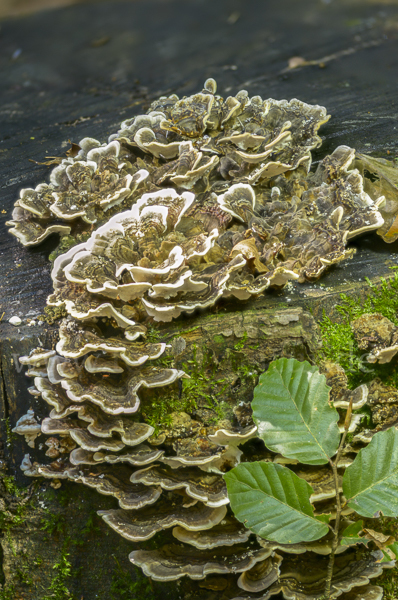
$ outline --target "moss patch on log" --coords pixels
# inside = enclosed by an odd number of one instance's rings
[[[63,482],[60,489],[55,490],[41,480],[36,480],[27,488],[18,487],[12,477],[3,475],[0,482],[2,503],[0,507],[0,528],[3,533],[1,544],[3,551],[3,569],[4,575],[0,593],[0,600],[30,600],[35,597],[44,600],[79,600],[95,589],[98,600],[121,600],[134,597],[138,600],[151,600],[152,589],[138,568],[133,568],[128,559],[131,544],[118,536],[103,523],[93,507],[114,508],[114,499],[98,495],[95,491],[69,482]],[[111,546],[112,554],[108,553]]]
[[[339,363],[344,369],[348,377],[349,386],[353,388],[378,376],[388,385],[398,386],[398,376],[397,361],[383,365],[367,363],[364,359],[367,353],[359,349],[354,337],[351,324],[354,320],[366,313],[379,313],[391,320],[394,324],[398,326],[398,273],[397,268],[393,266],[394,274],[389,278],[380,278],[379,285],[367,280],[370,293],[363,299],[342,294],[340,296],[340,304],[335,307],[335,317],[329,317],[323,311],[323,319],[319,322],[322,338],[322,347],[317,358],[328,360]]]

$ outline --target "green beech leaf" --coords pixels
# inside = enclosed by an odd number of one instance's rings
[[[324,536],[329,530],[328,526],[315,518],[309,498],[313,491],[310,485],[287,468],[273,463],[254,462],[241,464],[224,475],[232,510],[237,518],[253,531],[265,539],[285,544],[317,540]]]
[[[350,525],[342,532],[342,536],[340,541],[340,545],[345,546],[356,545],[354,544],[362,543],[366,545],[369,543],[369,540],[363,537],[359,536],[359,534],[363,528],[363,521],[361,520],[356,522],[355,522]]]
[[[328,524],[329,523],[331,518],[331,514],[321,514],[321,515],[314,516],[317,520]]]
[[[329,404],[329,390],[324,375],[320,374],[317,368],[306,362],[283,358],[273,362],[266,373],[262,374],[254,391],[254,399],[252,403],[254,421],[258,427],[258,435],[262,438],[269,449],[286,457],[296,459],[302,463],[314,465],[325,464],[337,451],[340,439],[337,423],[339,416],[336,409]]]
[[[383,559],[379,562],[384,563],[389,563],[393,560],[395,560],[390,556],[386,550],[387,549],[381,549],[381,550],[383,554]]]
[[[396,558],[398,558],[398,542],[393,542],[393,543],[387,546],[386,549],[387,550],[392,551],[395,555]],[[390,560],[392,559],[390,555]]]
[[[343,477],[343,492],[349,506],[362,516],[371,518],[379,516],[380,512],[387,516],[398,517],[398,431],[393,427],[385,431],[375,434],[367,447],[361,449],[354,461],[346,470]]]
[[[364,521],[360,520],[353,523],[352,523],[343,530],[342,535],[343,537],[346,536],[350,537],[358,535],[363,529],[363,522]]]

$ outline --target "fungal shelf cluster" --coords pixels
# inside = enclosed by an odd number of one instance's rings
[[[219,599],[268,598],[280,594],[288,600],[321,599],[323,592],[322,578],[331,542],[281,546],[258,539],[232,516],[222,474],[242,460],[250,460],[245,450],[256,438],[256,429],[249,412],[236,405],[233,418],[208,426],[184,413],[172,434],[157,430],[145,421],[145,404],[159,392],[175,389],[188,374],[159,361],[168,352],[167,343],[148,341],[148,321],[164,322],[214,306],[219,299],[246,300],[274,287],[282,288],[290,281],[315,281],[332,265],[353,255],[350,240],[365,232],[380,230],[383,224],[383,198],[373,200],[364,192],[361,175],[352,165],[356,151],[342,145],[311,171],[311,151],[322,144],[317,129],[330,118],[324,108],[295,100],[265,100],[242,91],[225,99],[217,94],[215,80],[208,79],[202,92],[180,99],[174,95],[154,101],[146,114],[127,119],[106,143],[90,138],[83,138],[75,155],[65,159],[51,172],[50,183],[22,190],[9,223],[11,232],[26,246],[37,245],[52,233],[86,239],[55,259],[52,272],[53,290],[46,303],[64,310],[55,349],[38,348],[20,359],[33,379],[32,396],[40,396],[50,406],[50,414],[39,425],[31,412],[18,422],[15,431],[26,436],[31,447],[40,433],[47,436],[49,464],[32,463],[27,454],[22,465],[25,475],[80,482],[117,499],[120,508],[98,512],[107,524],[126,539],[139,543],[151,538],[161,531],[168,532],[170,542],[154,550],[134,549],[129,559],[153,580],[168,581],[188,576],[197,584],[197,598],[211,597],[215,590]],[[332,598],[378,600],[380,588],[368,582],[383,571],[378,552],[344,550],[336,560]],[[314,487],[313,503],[318,514],[327,511],[335,493],[320,467],[301,473]],[[343,409],[350,393],[356,394],[358,407],[368,400],[366,387],[350,392],[329,365],[332,397]],[[282,461],[281,457],[263,449],[262,460]],[[347,466],[357,450],[354,442],[340,468]]]

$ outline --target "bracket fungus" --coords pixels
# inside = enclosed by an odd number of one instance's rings
[[[191,497],[202,502],[207,506],[218,507],[228,504],[228,500],[225,482],[220,475],[203,473],[203,472],[193,467],[183,467],[175,469],[168,466],[162,466],[151,466],[144,469],[136,471],[131,477],[131,481],[143,483],[145,485],[159,485],[165,490],[171,490],[184,489],[186,494]]]
[[[141,550],[133,551],[130,555],[130,561],[142,568],[145,574],[155,580],[165,581],[176,580],[186,575],[194,579],[202,579],[207,575],[213,573],[241,573],[248,570],[258,562],[269,556],[270,552],[264,549],[249,550],[244,546],[238,545],[203,551],[199,551],[193,547],[174,544],[164,545],[160,550],[150,551]]]
[[[34,411],[32,409],[28,409],[27,413],[20,418],[17,422],[15,427],[12,430],[12,432],[24,436],[26,442],[30,447],[34,448],[35,444],[35,440],[42,432],[40,423],[37,420],[34,415]]]
[[[227,511],[225,507],[212,508],[196,501],[193,505],[189,503],[185,504],[183,497],[173,501],[163,494],[162,499],[152,508],[148,507],[139,511],[129,511],[117,510],[99,511],[100,516],[114,529],[121,535],[131,541],[142,541],[150,538],[160,530],[170,528],[178,525],[190,531],[195,531],[209,529],[218,524],[225,516]]]
[[[29,392],[49,405],[49,416],[39,425],[30,412],[18,422],[14,431],[26,435],[30,445],[39,433],[45,434],[50,464],[33,464],[27,454],[21,467],[27,476],[77,481],[115,498],[121,508],[98,512],[115,531],[131,541],[147,540],[162,530],[169,543],[154,550],[137,549],[130,553],[130,560],[154,580],[168,581],[187,576],[200,581],[201,589],[223,590],[225,600],[239,597],[265,599],[281,592],[286,600],[320,599],[324,555],[330,550],[327,539],[323,544],[298,544],[293,548],[258,542],[230,513],[223,473],[243,460],[250,460],[243,445],[256,435],[249,405],[241,402],[230,421],[220,420],[211,426],[195,414],[181,413],[158,433],[146,419],[146,406],[162,392],[176,389],[188,375],[182,370],[159,362],[169,347],[162,341],[151,341],[146,325],[150,320],[164,322],[214,306],[221,298],[247,299],[290,282],[314,281],[333,265],[352,256],[351,240],[362,233],[381,230],[383,195],[373,201],[364,190],[362,176],[354,166],[355,150],[342,145],[311,170],[311,151],[322,144],[317,130],[330,118],[325,108],[300,102],[249,97],[245,89],[225,99],[217,94],[216,81],[208,78],[202,91],[189,97],[164,96],[152,103],[146,114],[128,118],[106,142],[84,137],[75,156],[64,159],[51,173],[49,183],[21,191],[9,224],[11,233],[25,246],[36,245],[53,233],[70,234],[76,244],[55,259],[52,271],[53,290],[47,305],[65,309],[55,350],[36,349],[21,359],[34,383]],[[380,588],[367,584],[383,570],[377,554],[363,551],[360,556],[345,548],[336,558],[336,573],[332,582],[332,598],[378,600]],[[343,412],[353,399],[355,409],[368,403],[376,412],[375,391],[362,386],[350,392],[342,374],[331,364],[326,368],[336,408]],[[357,324],[357,334],[371,346],[373,359],[386,363],[395,348],[395,331],[383,321],[383,336],[375,341]],[[323,514],[332,495],[330,482],[319,467],[306,469],[300,475],[313,482],[316,514]],[[338,466],[342,469],[351,462],[348,452]],[[281,457],[269,452],[264,460],[283,461]],[[311,550],[311,569],[305,553]]]
[[[174,537],[181,542],[191,545],[201,550],[214,548],[220,546],[230,546],[247,542],[251,532],[241,524],[233,516],[228,516],[218,524],[214,526],[209,530],[191,531],[179,526],[175,527],[172,532]]]

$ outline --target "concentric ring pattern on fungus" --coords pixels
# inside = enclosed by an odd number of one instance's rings
[[[26,475],[78,481],[118,500],[118,508],[98,511],[106,523],[127,540],[142,542],[165,530],[170,541],[155,550],[137,549],[129,557],[151,579],[169,581],[189,576],[205,598],[208,590],[218,590],[219,598],[269,598],[280,593],[288,600],[320,599],[330,541],[285,547],[259,540],[232,516],[222,473],[245,458],[245,443],[257,434],[249,415],[242,419],[237,409],[229,421],[206,426],[184,413],[186,438],[165,446],[165,435],[146,422],[142,399],[178,385],[188,374],[159,360],[167,351],[166,342],[148,339],[147,322],[167,321],[211,307],[222,298],[248,299],[272,287],[282,288],[291,280],[301,282],[318,279],[328,267],[351,256],[350,239],[382,226],[382,197],[375,202],[364,192],[360,173],[350,167],[356,152],[342,145],[311,171],[311,151],[322,144],[317,130],[329,119],[325,108],[300,102],[249,97],[245,90],[224,99],[216,93],[216,82],[209,78],[201,92],[181,99],[174,95],[157,99],[146,113],[124,121],[107,142],[84,138],[76,155],[65,159],[52,171],[49,183],[21,191],[9,224],[11,233],[26,247],[38,244],[51,234],[78,236],[83,240],[55,259],[52,272],[53,290],[46,304],[65,309],[55,350],[37,348],[21,360],[33,379],[32,394],[43,398],[51,412],[39,425],[31,412],[20,420],[15,430],[25,435],[32,446],[39,432],[47,436],[49,464],[32,464],[27,454],[21,466]],[[379,553],[366,550],[360,555],[346,548],[337,558],[332,597],[380,599],[380,589],[368,581],[382,572]],[[322,472],[313,474],[315,508],[320,513],[330,497]],[[268,451],[263,460],[279,460]]]

